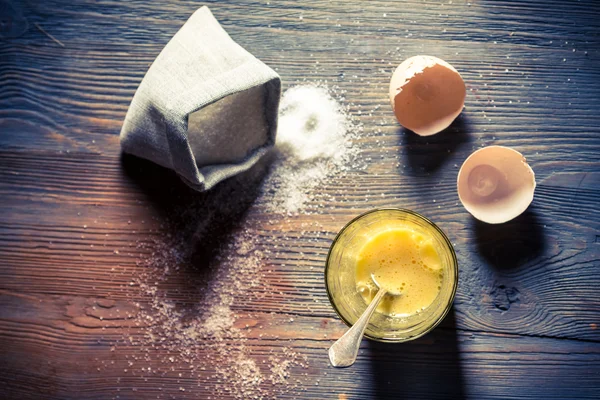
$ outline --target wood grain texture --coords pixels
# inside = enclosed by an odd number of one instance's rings
[[[310,215],[287,216],[269,211],[264,165],[205,194],[192,193],[173,174],[152,164],[120,155],[118,134],[130,100],[153,59],[199,4],[197,2],[25,1],[0,3],[0,11],[20,25],[0,33],[0,385],[1,399],[57,399],[234,398],[217,372],[218,342],[208,339],[194,346],[195,367],[181,358],[181,350],[144,341],[152,327],[139,317],[154,301],[141,287],[147,268],[141,260],[153,259],[157,244],[170,235],[194,251],[191,266],[214,256],[204,251],[246,229],[254,235],[266,256],[260,261],[260,286],[236,296],[231,306],[248,355],[267,377],[272,357],[283,360],[285,347],[306,358],[306,365],[292,364],[285,390],[267,380],[259,385],[265,398],[513,398],[530,399],[597,398],[600,387],[600,197],[600,8],[595,2],[489,1],[417,2],[241,1],[205,3],[234,39],[281,75],[285,89],[302,82],[321,82],[330,86],[365,132],[353,142],[367,168],[352,168],[328,180],[313,196]],[[385,205],[412,209],[434,220],[449,236],[459,257],[460,281],[453,311],[438,329],[421,339],[399,347],[365,342],[356,366],[334,371],[327,362],[326,349],[345,329],[330,306],[323,282],[323,265],[332,239],[345,223],[360,212]],[[465,112],[445,133],[421,139],[397,126],[389,105],[386,88],[395,65],[414,54],[433,54],[455,65],[468,87]],[[473,150],[494,143],[521,150],[533,167],[538,185],[533,205],[520,217],[499,227],[478,223],[461,207],[455,189],[457,169]],[[158,285],[165,300],[184,308],[204,305],[210,277],[193,268],[179,268]],[[221,284],[235,284],[230,275]],[[198,237],[210,243],[200,247]]]

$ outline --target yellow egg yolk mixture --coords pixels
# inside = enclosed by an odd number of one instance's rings
[[[385,296],[378,307],[378,311],[393,317],[407,317],[423,310],[432,304],[439,293],[444,276],[441,259],[431,238],[408,227],[395,227],[377,233],[365,243],[358,253],[356,268],[356,281],[357,289],[368,305],[381,287],[392,293]]]

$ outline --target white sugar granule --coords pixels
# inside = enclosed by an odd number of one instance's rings
[[[331,90],[323,86],[309,85],[300,85],[291,88],[285,92],[281,100],[276,145],[277,156],[273,166],[273,171],[266,185],[269,191],[265,192],[266,206],[270,212],[291,215],[296,214],[304,208],[327,178],[344,171],[356,156],[356,151],[351,142],[361,132],[362,127],[353,120],[348,113],[332,96]]]
[[[348,145],[346,135],[351,125],[348,116],[334,99],[326,88],[312,85],[302,85],[293,87],[286,91],[281,99],[279,116],[277,140],[277,147],[283,152],[291,155],[291,160],[299,163],[321,159],[329,159],[338,165],[346,155]]]

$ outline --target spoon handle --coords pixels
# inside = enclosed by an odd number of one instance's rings
[[[367,308],[353,326],[331,346],[328,353],[331,363],[334,367],[346,367],[350,366],[355,362],[363,335],[371,317],[381,300],[386,293],[386,290],[380,289]]]

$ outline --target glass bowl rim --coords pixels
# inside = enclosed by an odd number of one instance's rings
[[[422,332],[413,336],[399,339],[395,338],[381,338],[372,336],[365,332],[364,336],[372,341],[391,343],[400,343],[416,339],[428,333],[436,327],[447,315],[452,307],[457,289],[458,285],[458,263],[455,251],[453,246],[446,234],[436,224],[426,217],[419,213],[408,209],[393,207],[384,207],[380,208],[375,208],[362,213],[353,218],[341,228],[332,242],[327,255],[324,273],[326,291],[331,305],[338,316],[348,327],[352,326],[340,312],[334,301],[329,286],[327,276],[328,278],[329,264],[332,251],[340,236],[351,226],[356,222],[370,214],[385,211],[399,212],[417,217],[435,229],[442,237],[448,246],[455,271],[456,271],[451,294],[449,299],[448,304],[443,312],[433,324]]]

